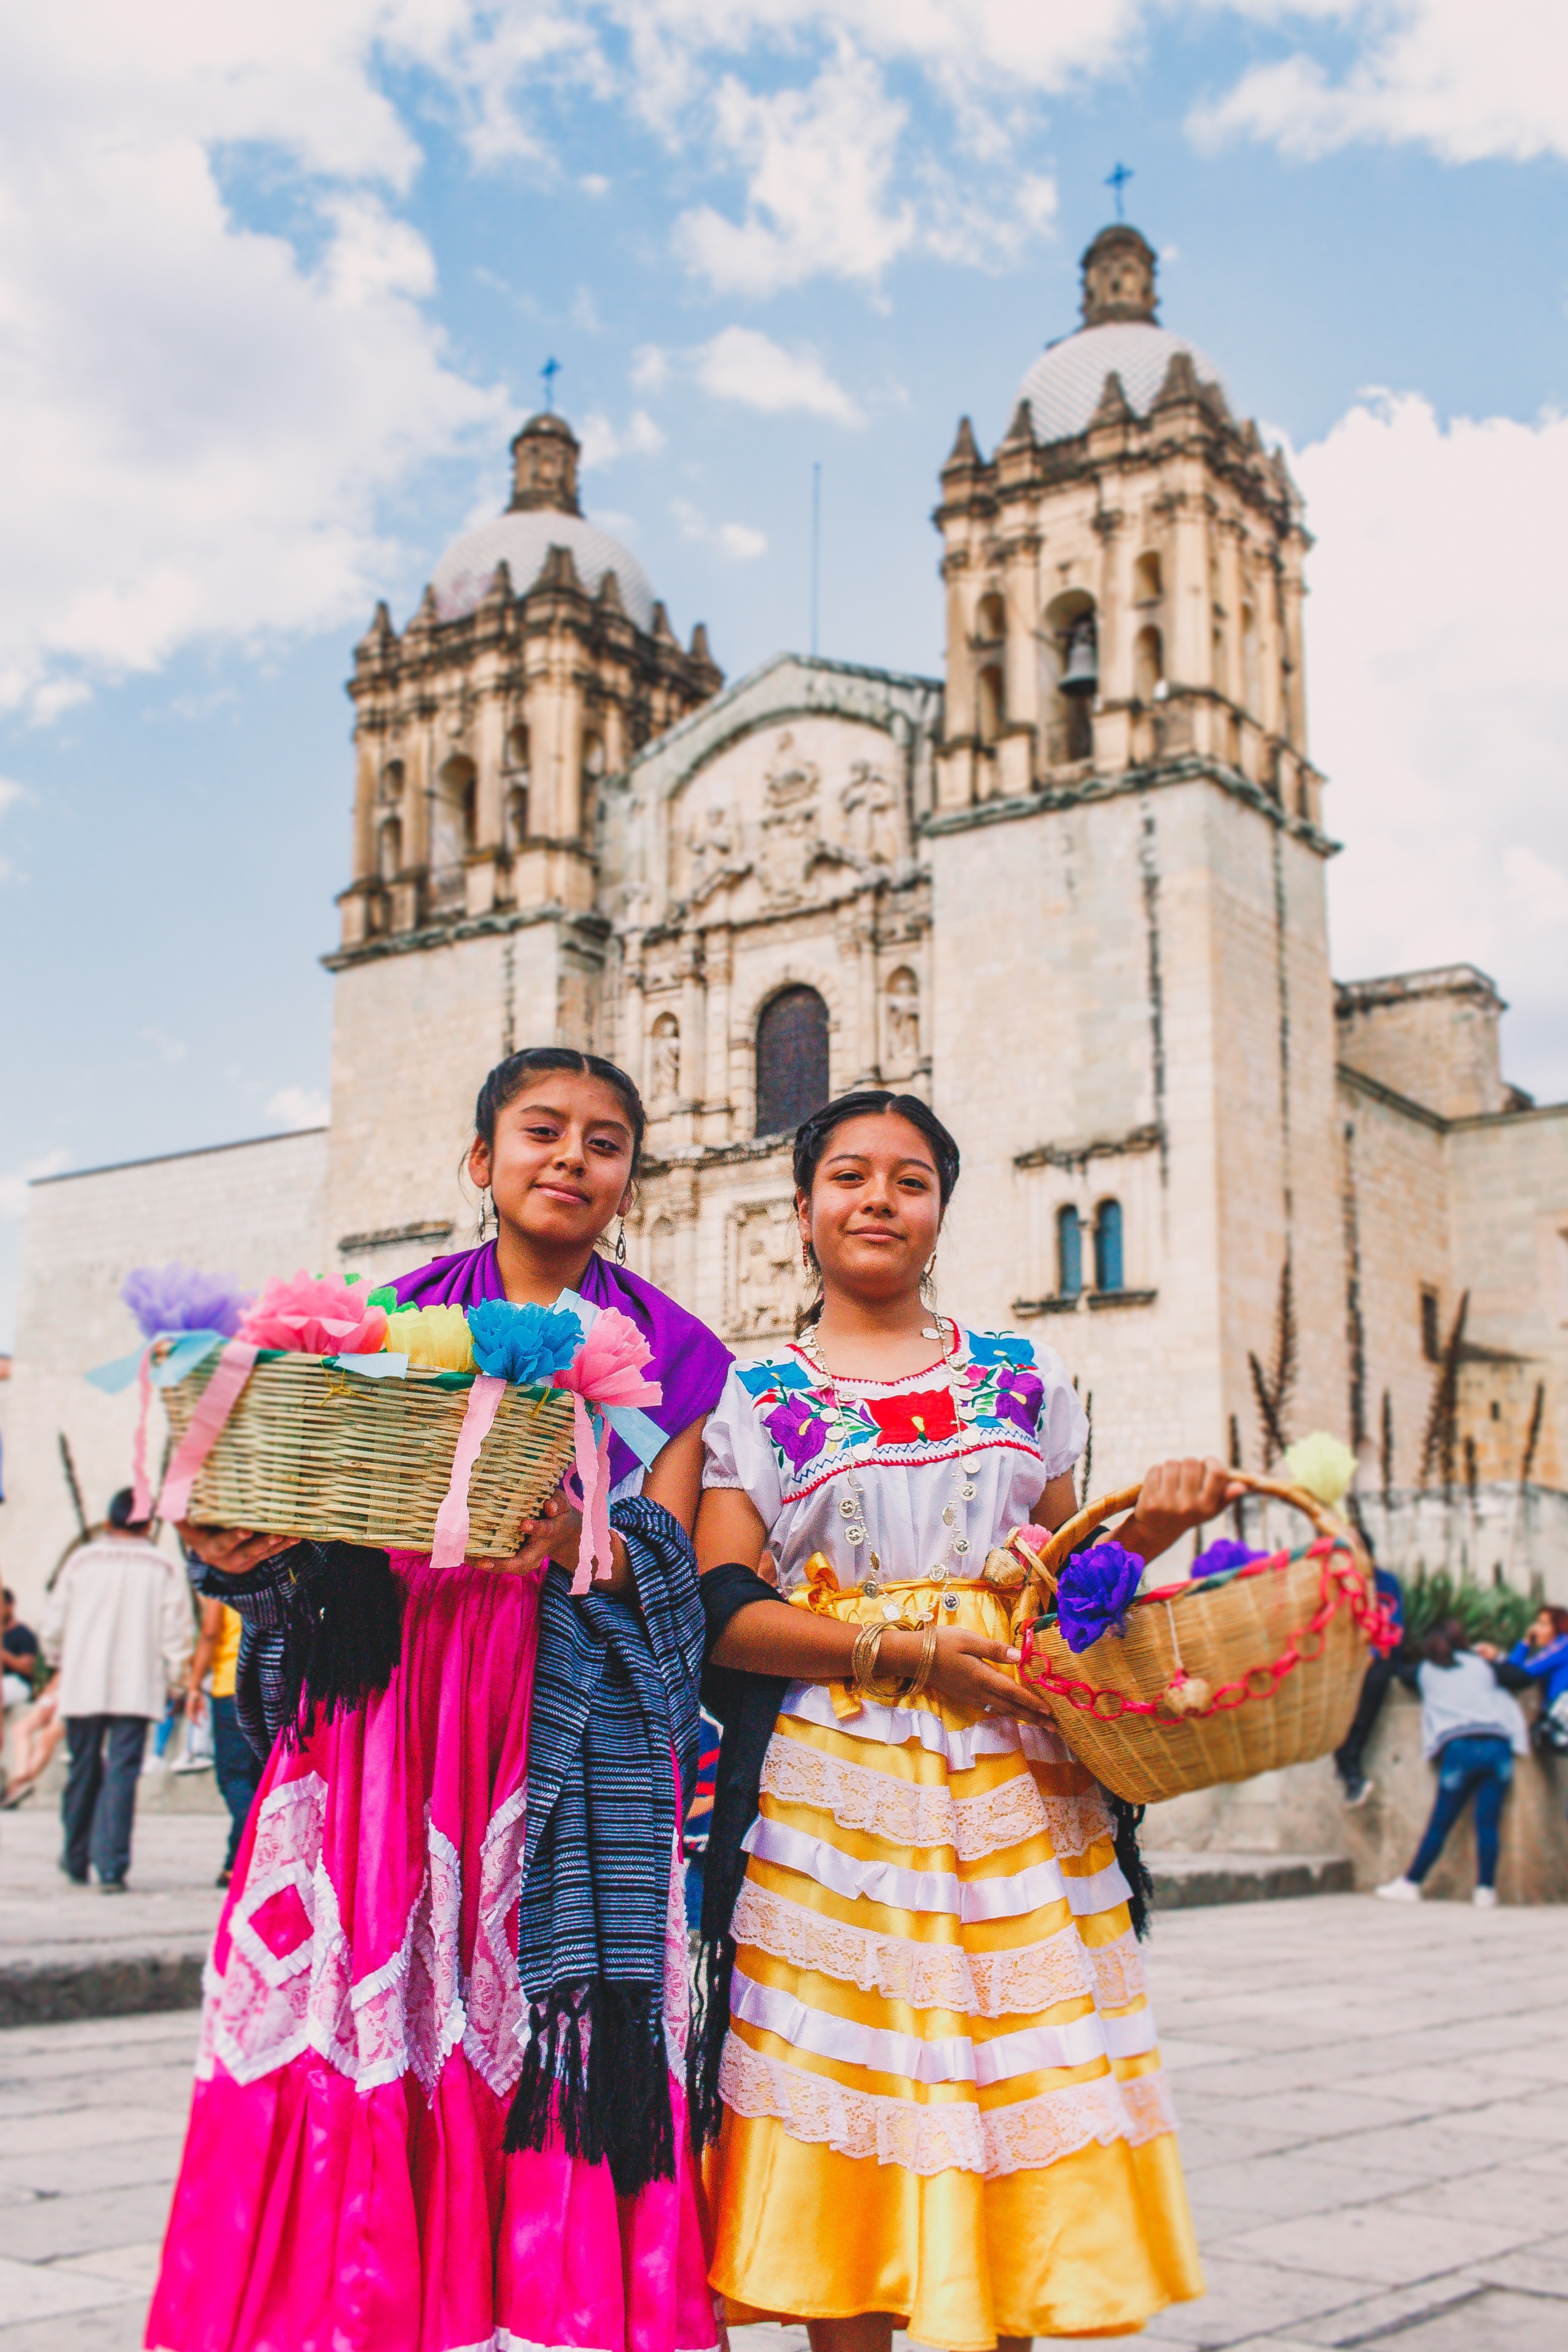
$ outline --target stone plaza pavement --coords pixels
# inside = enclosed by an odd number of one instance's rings
[[[1399,2352],[1563,2352],[1568,2335],[1568,1914],[1560,1909],[1394,1908],[1363,1896],[1330,1896],[1170,1913],[1157,1922],[1150,1955],[1153,1996],[1176,2085],[1192,2191],[1210,2281],[1207,2298],[1161,2315],[1142,2340],[1161,2346],[1268,2347],[1281,2352],[1388,2343]],[[181,2138],[196,2023],[190,2011],[12,2029],[0,2034],[0,2352],[130,2352],[137,2344]],[[802,2332],[764,2326],[737,2333],[736,2352],[805,2352]]]

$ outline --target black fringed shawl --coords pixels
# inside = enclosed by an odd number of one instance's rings
[[[205,1567],[193,1571],[196,1590],[234,1608],[243,1621],[236,1682],[236,1714],[245,1738],[264,1762],[280,1731],[292,1745],[310,1736],[318,1709],[329,1719],[386,1687],[401,1652],[403,1592],[384,1550],[338,1542],[321,1544],[300,1542],[237,1578]]]
[[[620,2195],[675,2174],[675,2144],[663,2005],[670,1880],[678,1825],[676,1769],[683,1792],[694,1784],[700,1724],[697,1690],[705,1632],[695,1560],[686,1532],[659,1505],[632,1497],[611,1511],[629,1554],[641,1611],[601,1594],[572,1599],[566,1573],[552,1568],[543,1584],[528,1751],[528,1809],[519,1954],[523,1990],[531,2004],[531,2037],[506,2132],[507,2149],[542,2148],[556,2130],[568,2155],[607,2163]]]

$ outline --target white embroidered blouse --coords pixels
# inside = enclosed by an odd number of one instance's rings
[[[782,1590],[800,1584],[811,1554],[824,1552],[844,1586],[871,1576],[896,1581],[921,1576],[968,1578],[980,1574],[988,1549],[1028,1518],[1047,1483],[1068,1469],[1083,1452],[1088,1423],[1059,1357],[1012,1332],[974,1333],[944,1321],[952,1350],[946,1360],[894,1381],[826,1377],[798,1344],[761,1361],[734,1364],[705,1432],[704,1486],[744,1490],[766,1525]]]

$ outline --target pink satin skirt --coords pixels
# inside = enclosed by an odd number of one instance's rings
[[[678,2178],[618,2200],[607,2170],[552,2151],[507,2156],[500,2143],[528,2032],[515,1952],[524,1837],[527,1733],[538,1615],[537,1582],[468,1568],[437,1571],[417,1556],[393,1556],[407,1592],[402,1658],[386,1692],[317,1731],[297,1755],[275,1747],[251,1814],[209,1964],[191,2119],[145,2341],[164,2352],[710,2352],[717,2336],[680,2085],[687,2021],[685,1923],[678,1857],[672,1856],[665,2007],[677,2121]]]

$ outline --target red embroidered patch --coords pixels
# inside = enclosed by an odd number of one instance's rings
[[[950,1391],[945,1389],[879,1400],[864,1400],[865,1409],[879,1430],[879,1444],[892,1445],[946,1440],[958,1433],[960,1425]]]

